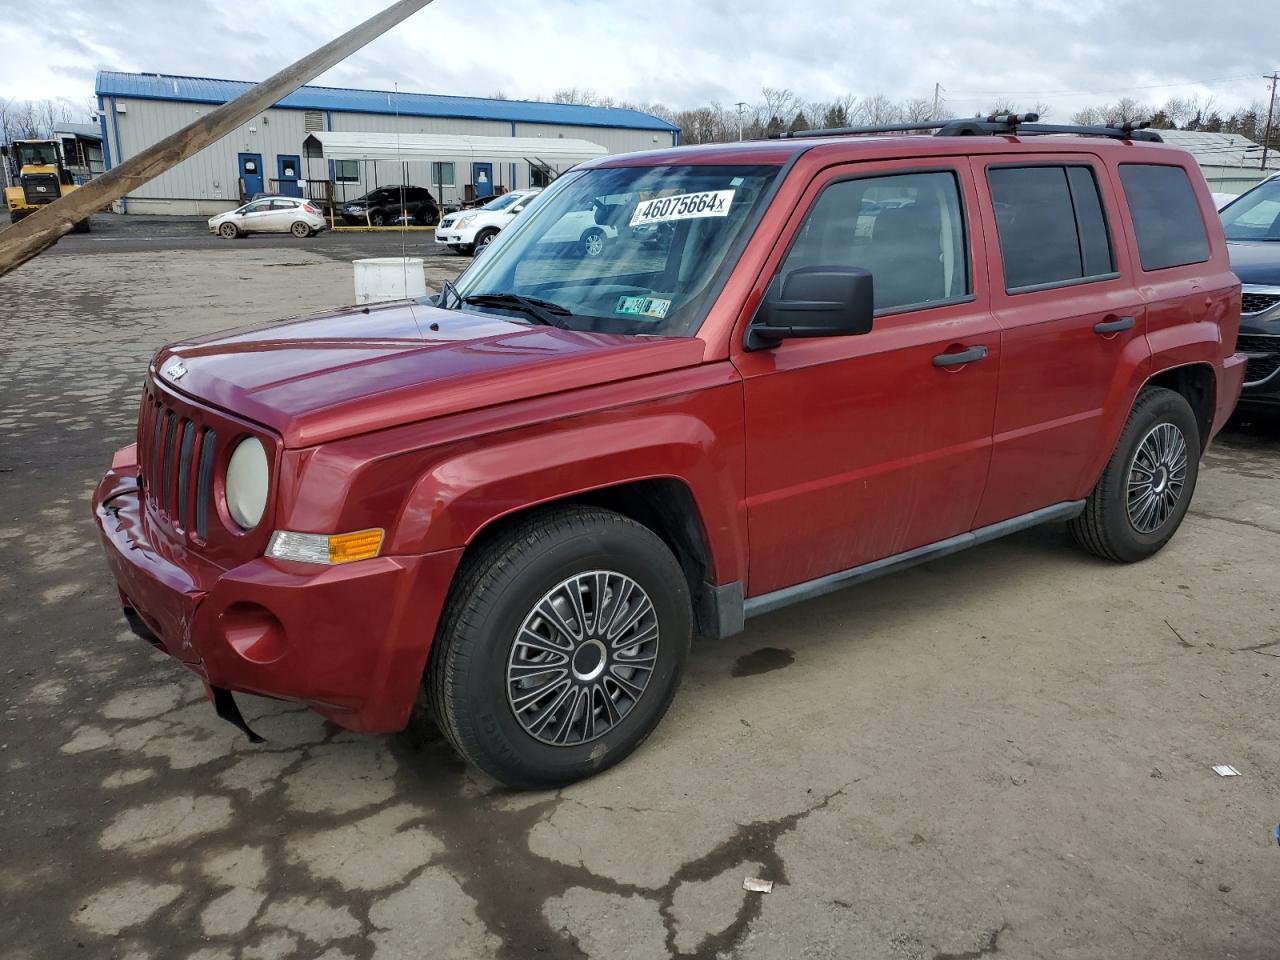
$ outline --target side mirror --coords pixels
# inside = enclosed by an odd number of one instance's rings
[[[632,205],[628,203],[618,202],[610,202],[597,198],[593,203],[593,219],[597,225],[619,227],[625,215],[630,212]]]
[[[747,330],[745,346],[748,350],[764,349],[788,338],[806,338],[865,334],[872,330],[874,315],[873,277],[869,271],[858,268],[816,266],[794,269],[779,281],[775,280]]]
[[[526,207],[522,204],[518,204],[512,208],[512,213],[517,214],[523,211]]]

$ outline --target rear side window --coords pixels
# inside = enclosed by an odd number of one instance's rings
[[[1198,201],[1183,167],[1151,164],[1120,164],[1119,172],[1132,218],[1143,271],[1149,271],[1206,261],[1209,257],[1208,240]]]
[[[988,169],[987,176],[997,221],[1006,288],[1010,292],[1106,278],[1114,275],[1114,261],[1107,224],[1094,172],[1089,166],[1042,165],[1027,167],[1001,167]]]
[[[881,176],[838,181],[824,188],[800,228],[782,267],[783,274],[799,267],[836,266],[861,268],[871,271],[876,310],[916,307],[954,300],[970,293],[964,222],[957,179],[951,170]]]

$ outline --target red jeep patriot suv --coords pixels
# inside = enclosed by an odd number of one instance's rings
[[[1242,299],[1208,189],[1192,158],[1141,129],[1047,127],[1004,117],[947,124],[935,136],[816,136],[608,157],[562,175],[439,297],[337,312],[175,344],[154,357],[142,398],[136,443],[118,452],[92,503],[126,615],[135,630],[204,678],[218,712],[247,731],[231,690],[302,701],[352,731],[395,731],[408,723],[420,690],[441,730],[470,762],[509,785],[561,785],[616,764],[650,734],[674,697],[694,632],[721,637],[742,630],[745,618],[1046,521],[1065,521],[1084,549],[1122,563],[1150,557],[1174,535],[1192,498],[1201,454],[1237,402],[1245,360],[1234,353]],[[584,259],[557,240],[561,220],[587,216],[609,229],[604,254]]]

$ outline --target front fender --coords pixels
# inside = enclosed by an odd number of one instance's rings
[[[706,534],[716,581],[722,583],[741,579],[745,571],[746,546],[740,512],[742,471],[741,400],[726,389],[718,398],[706,394],[659,403],[641,410],[619,410],[552,423],[540,429],[523,430],[471,449],[462,449],[433,463],[415,484],[396,522],[395,552],[435,551],[470,544],[483,529],[507,516],[528,508],[635,481],[671,478],[683,483],[690,491]]]
[[[737,371],[727,363],[708,364],[456,414],[284,453],[278,489],[277,517],[282,528],[307,532],[346,531],[380,526],[388,532],[383,554],[406,555],[465,547],[487,526],[522,509],[629,482],[669,477],[686,485],[699,512],[716,583],[729,583],[746,577],[746,541],[743,485],[745,460],[742,391]]]

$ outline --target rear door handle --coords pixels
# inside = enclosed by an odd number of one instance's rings
[[[1134,327],[1136,322],[1134,316],[1123,316],[1107,321],[1100,322],[1094,325],[1094,332],[1098,334],[1107,334],[1114,333],[1130,329]]]
[[[937,367],[946,367],[957,366],[982,360],[988,356],[988,351],[986,345],[976,345],[961,351],[952,353],[948,352],[937,355],[932,360],[933,365]]]

